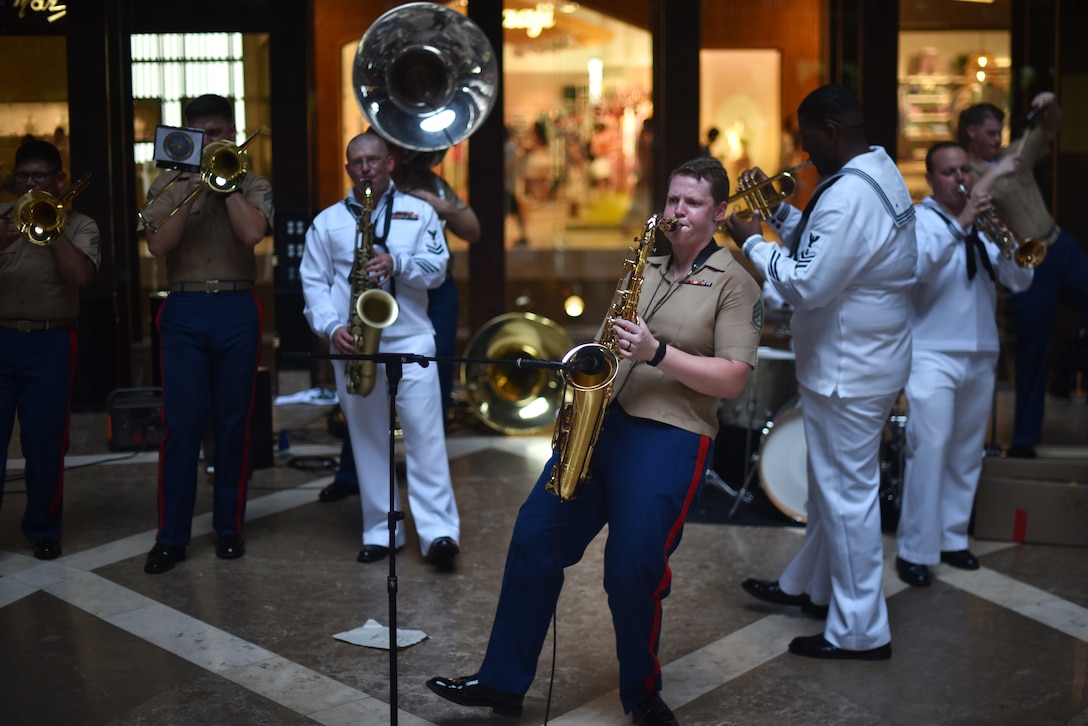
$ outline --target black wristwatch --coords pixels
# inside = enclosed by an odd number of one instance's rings
[[[667,349],[667,344],[663,341],[659,341],[659,346],[653,358],[647,361],[648,365],[655,367],[659,365],[665,357]]]

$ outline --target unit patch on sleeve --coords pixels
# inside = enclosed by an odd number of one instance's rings
[[[751,321],[756,330],[762,331],[764,323],[764,311],[762,297],[756,300],[753,306],[752,313],[752,319]]]

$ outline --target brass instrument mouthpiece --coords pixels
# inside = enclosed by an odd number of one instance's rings
[[[680,225],[678,220],[675,218],[663,218],[658,221],[657,227],[667,232],[672,232],[678,229]]]

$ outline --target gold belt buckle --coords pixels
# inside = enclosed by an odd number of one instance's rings
[[[206,292],[209,293],[216,293],[220,292],[219,280],[218,279],[214,280],[208,280],[205,282]]]

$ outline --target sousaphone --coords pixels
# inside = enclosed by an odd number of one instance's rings
[[[548,318],[530,313],[511,312],[496,317],[484,324],[468,343],[464,357],[469,361],[491,361],[508,360],[512,363],[465,362],[461,365],[460,375],[468,405],[474,414],[488,427],[505,434],[533,434],[554,427],[556,413],[562,401],[564,382],[561,371],[536,368],[519,368],[511,362],[519,358],[546,361],[557,361],[574,345],[563,327]]]
[[[405,149],[421,151],[435,151],[453,146],[471,135],[488,116],[494,104],[499,84],[498,66],[495,51],[481,29],[465,16],[445,6],[427,2],[405,4],[386,12],[375,21],[360,39],[353,66],[353,82],[356,98],[364,116],[380,135]]]

